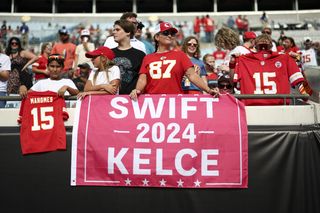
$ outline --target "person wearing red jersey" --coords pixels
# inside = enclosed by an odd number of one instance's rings
[[[223,64],[225,58],[227,54],[226,51],[222,50],[222,48],[217,46],[216,48],[217,48],[212,54],[215,60],[215,68],[216,68],[222,64]]]
[[[66,131],[64,125],[64,120],[67,120],[69,116],[65,108],[65,102],[63,98],[58,96],[57,93],[50,91],[38,92],[33,91],[28,93],[27,98],[23,99],[20,110],[18,122],[21,123],[20,134],[20,140],[21,148],[23,155],[28,154],[61,150],[66,150]]]
[[[150,94],[183,94],[183,91],[181,87],[181,82],[184,75],[186,75],[189,80],[202,90],[212,95],[218,95],[218,89],[210,89],[202,79],[196,74],[192,63],[188,57],[184,52],[171,50],[173,39],[177,31],[170,23],[162,22],[156,28],[156,33],[154,37],[155,41],[156,52],[148,55],[144,58],[140,69],[139,78],[135,89],[130,93],[130,97],[134,100],[136,100],[139,94],[143,93]]]
[[[197,17],[196,15],[196,17],[193,23],[193,31],[195,36],[196,34],[197,39],[201,38],[200,37],[201,25],[201,20],[198,15]]]
[[[304,78],[294,60],[286,54],[280,54],[271,51],[272,45],[272,40],[270,36],[265,34],[262,34],[256,38],[256,46],[257,52],[244,55],[237,58],[234,77],[234,82],[237,82],[240,88],[241,94],[290,94],[290,85],[295,86],[303,87]],[[273,105],[284,104],[284,99],[250,99],[242,101],[247,105]]]
[[[52,44],[49,42],[45,42],[47,43],[43,43],[41,47],[41,54],[38,59],[32,66],[32,72],[35,73],[35,79],[36,81],[50,77],[49,76],[49,71],[47,70],[48,56],[50,55],[52,48]]]

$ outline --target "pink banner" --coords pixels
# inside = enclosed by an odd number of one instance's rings
[[[244,105],[231,95],[221,95],[218,99],[205,95],[150,95],[140,96],[137,102],[131,101],[128,96],[107,96],[89,96],[77,104],[75,119],[73,130],[71,185],[127,186],[152,187],[212,188],[246,188],[248,180],[248,154],[247,150],[248,136]]]

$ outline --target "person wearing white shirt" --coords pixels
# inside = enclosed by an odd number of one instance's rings
[[[48,63],[47,68],[49,72],[50,77],[48,79],[44,79],[39,81],[31,87],[31,89],[27,92],[36,91],[41,92],[46,91],[50,91],[58,93],[59,96],[72,95],[76,95],[80,92],[79,91],[76,86],[71,79],[67,79],[61,78],[62,71],[64,66],[64,57],[58,54],[53,54],[48,57]]]
[[[112,60],[114,59],[115,55],[113,51],[107,47],[102,46],[97,49],[93,51],[86,53],[86,57],[91,59],[95,69],[91,72],[84,88],[84,92],[78,94],[78,98],[81,99],[85,98],[88,95],[114,95],[119,94],[120,78],[120,70],[118,66],[116,66]]]
[[[1,53],[1,49],[0,51],[0,96],[7,96],[7,81],[9,78],[9,72],[11,69],[11,61],[9,57],[5,54]],[[6,101],[0,101],[0,108],[4,108],[6,104]]]
[[[127,12],[121,16],[120,20],[126,20],[132,22],[135,27],[135,32],[137,29],[138,22],[137,19],[137,13]],[[130,40],[130,45],[134,48],[140,50],[146,54],[146,48],[143,42],[140,41],[133,36]],[[104,44],[104,46],[110,48],[108,49],[112,49],[118,47],[118,43],[114,41],[114,36],[111,36],[107,38]]]

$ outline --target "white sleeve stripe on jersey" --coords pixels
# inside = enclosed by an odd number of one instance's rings
[[[289,80],[291,84],[295,82],[297,80],[301,78],[303,78],[303,76],[301,72],[298,72],[294,73],[294,74],[290,76]]]

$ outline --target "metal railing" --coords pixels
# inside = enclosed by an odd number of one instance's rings
[[[238,99],[283,99],[284,101],[284,105],[286,105],[286,101],[288,100],[292,100],[292,104],[296,106],[297,100],[301,99],[305,101],[306,100],[308,100],[310,96],[309,95],[293,94],[271,94],[273,95],[267,94],[258,95],[254,94],[246,94],[248,95],[240,94],[235,94],[234,97]],[[21,101],[21,97],[19,96],[0,96],[0,102],[1,100],[8,101]],[[75,96],[69,96],[65,97],[65,100],[77,100],[77,97]]]

